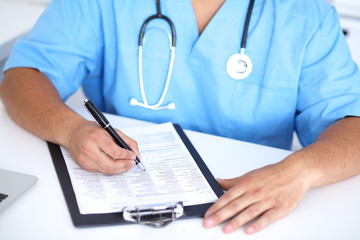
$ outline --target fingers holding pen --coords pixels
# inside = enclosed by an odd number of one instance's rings
[[[128,145],[139,159],[141,160],[141,156],[139,151],[137,142],[123,133],[117,129],[115,129],[116,131],[119,135]],[[136,156],[132,155],[133,158],[132,159],[136,158],[134,157]]]
[[[102,161],[98,162],[100,167],[102,168],[102,172],[109,174],[113,174],[120,173],[127,171],[131,168],[137,164],[134,160],[137,156],[140,160],[140,155],[138,149],[136,141],[135,141],[128,137],[120,131],[116,130],[117,132],[123,139],[133,150],[133,151],[125,149],[117,145],[115,142],[107,132],[105,132],[106,138],[99,144],[100,152],[103,152],[108,158]]]
[[[135,152],[128,150],[125,149],[117,145],[110,135],[105,131],[106,130],[101,129],[102,135],[102,139],[98,139],[98,146],[100,150],[114,160],[134,160],[137,156]],[[129,143],[128,139],[131,139],[127,137],[125,141]],[[96,141],[96,137],[92,140]],[[116,132],[120,133],[122,132],[118,131]],[[121,135],[125,136],[124,134]]]
[[[102,172],[108,174],[114,174],[124,172],[128,170],[135,165],[135,160],[136,154],[133,152],[122,148],[117,145],[109,134],[97,124],[94,122],[88,122],[79,127],[73,132],[71,140],[67,147],[73,159],[85,170],[96,172]],[[137,143],[133,140],[132,145]]]
[[[97,145],[98,149],[97,150],[95,162],[97,163],[100,168],[99,170],[107,174],[112,174],[121,173],[126,171],[135,166],[135,162],[136,154],[129,150],[124,149],[117,145],[110,135],[105,131],[103,129],[99,129],[101,135],[100,138],[97,138],[95,133],[95,138],[92,140],[97,141]]]
[[[102,152],[98,153],[100,154],[96,154],[89,156],[84,154],[80,154],[76,161],[82,168],[88,171],[95,172],[101,172],[107,174],[114,174],[121,173],[127,171],[136,164],[134,160],[114,160],[109,156],[105,154]]]
[[[116,165],[120,165],[125,170],[135,165],[134,163],[127,164],[125,160],[134,162],[139,163],[138,159],[136,159],[136,155],[129,146],[128,143],[133,146],[136,150],[139,157],[136,142],[127,137],[119,131],[114,129],[113,128],[110,123],[98,108],[89,100],[85,100],[84,104],[90,114],[101,127],[101,128],[105,130],[100,132],[99,127],[95,129],[89,134],[90,138],[90,141],[96,142],[97,147],[99,147],[94,150],[98,153],[102,151],[107,155],[114,160],[113,162],[109,161],[96,161],[97,164],[105,169],[105,173],[116,173],[118,169]],[[117,134],[120,133],[127,140],[125,140]],[[103,159],[105,158],[98,155],[100,157],[97,159]],[[103,137],[99,141],[97,137]]]

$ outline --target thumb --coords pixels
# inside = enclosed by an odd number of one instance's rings
[[[240,181],[240,177],[236,177],[238,178],[226,179],[216,179],[218,183],[221,187],[222,189],[226,191],[233,187],[236,184]]]

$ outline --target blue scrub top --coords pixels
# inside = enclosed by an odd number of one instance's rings
[[[256,0],[251,18],[247,41],[246,53],[253,61],[253,70],[250,76],[242,80],[234,80],[226,73],[226,62],[232,54],[239,52],[245,17],[249,1],[227,0],[216,14],[200,36],[190,0],[172,1],[161,1],[162,13],[168,16],[174,23],[177,35],[176,54],[171,82],[164,103],[174,102],[177,109],[155,111],[128,104],[131,97],[141,101],[138,71],[138,37],[141,26],[145,19],[156,12],[155,1],[143,0],[53,0],[30,33],[17,43],[4,69],[21,66],[36,68],[48,76],[65,100],[82,85],[85,93],[102,111],[159,123],[169,121],[179,123],[185,128],[271,146],[290,149],[294,128],[303,146],[312,143],[325,128],[346,115],[360,115],[360,71],[353,61],[341,29],[336,11],[324,0],[270,0]],[[143,69],[145,90],[149,104],[156,104],[161,95],[166,79],[170,55],[167,23],[161,19],[149,23],[143,50]]]

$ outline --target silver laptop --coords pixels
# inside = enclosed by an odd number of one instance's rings
[[[26,190],[34,184],[38,179],[36,176],[29,175],[27,174],[0,169],[0,212],[5,208],[19,196]]]

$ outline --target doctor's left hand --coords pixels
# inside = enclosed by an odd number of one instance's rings
[[[264,228],[273,222],[285,216],[295,208],[311,185],[309,180],[297,166],[283,162],[267,166],[250,172],[240,177],[226,180],[218,180],[218,182],[223,189],[227,191],[224,195],[219,198],[217,202],[212,205],[205,214],[203,224],[204,228],[210,228],[219,224],[231,218],[233,218],[223,226],[223,232],[230,233],[246,224],[250,223],[245,229],[245,233],[250,234],[257,232]]]

